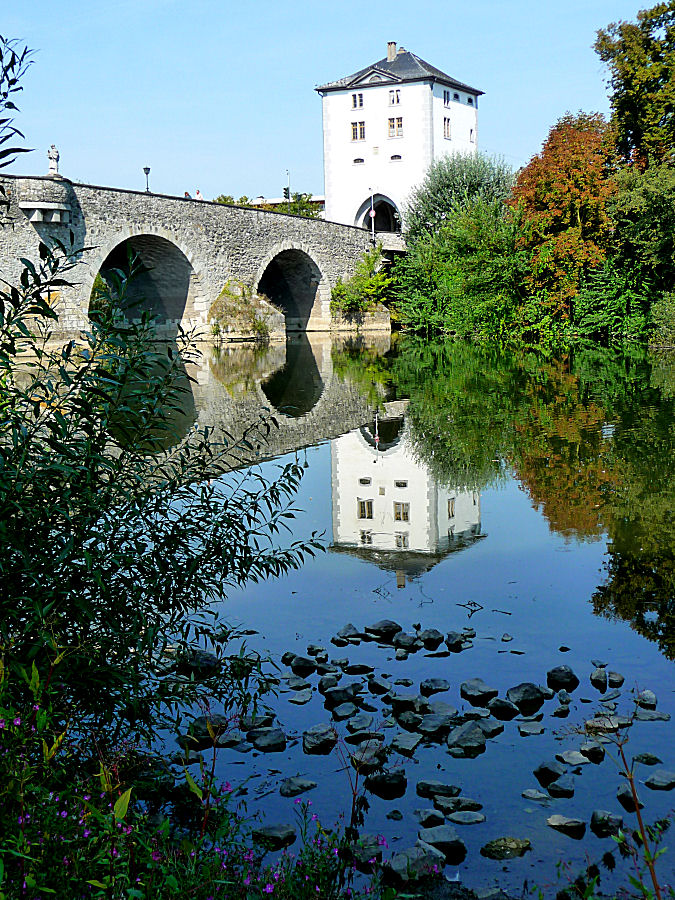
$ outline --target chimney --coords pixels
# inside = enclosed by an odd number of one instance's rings
[[[390,40],[387,44],[387,61],[389,62],[393,61],[396,57],[396,42]]]

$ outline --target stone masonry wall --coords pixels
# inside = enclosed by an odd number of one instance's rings
[[[81,253],[71,275],[75,285],[62,291],[59,301],[60,325],[65,332],[86,326],[90,290],[103,262],[114,248],[134,235],[154,235],[173,243],[191,263],[190,301],[181,324],[206,328],[208,309],[227,281],[242,282],[255,291],[268,265],[281,251],[292,250],[307,254],[320,271],[320,281],[307,326],[308,331],[331,329],[330,292],[338,277],[349,277],[362,254],[370,247],[369,234],[362,229],[288,215],[162,195],[77,184],[58,177],[23,177],[2,175],[0,181],[8,201],[4,203],[0,194],[0,274],[9,281],[19,275],[19,256],[38,260],[38,242],[51,243],[55,237],[67,242],[72,231],[76,248],[88,248]]]

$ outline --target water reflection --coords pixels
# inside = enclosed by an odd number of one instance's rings
[[[274,408],[285,415],[297,418],[304,416],[314,408],[323,393],[324,385],[314,349],[311,345],[306,333],[288,337],[286,344],[286,357],[284,365],[260,385],[265,396]]]
[[[373,562],[383,569],[396,571],[398,587],[433,567],[449,553],[467,546],[481,537],[480,496],[477,491],[462,490],[438,481],[429,466],[415,454],[405,416],[406,401],[384,403],[384,414],[373,421],[331,442],[332,509],[333,513],[333,551],[350,553]]]

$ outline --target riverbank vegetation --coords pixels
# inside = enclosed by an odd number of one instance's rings
[[[393,266],[395,315],[405,328],[424,334],[439,333],[512,344],[571,346],[589,341],[609,346],[635,340],[673,346],[675,252],[675,134],[671,113],[672,67],[675,56],[675,4],[669,1],[638,13],[636,23],[616,23],[598,32],[595,49],[608,68],[612,115],[608,122],[599,114],[567,114],[552,127],[540,153],[512,177],[499,159],[454,156],[434,162],[422,185],[413,193],[406,213],[408,254]]]

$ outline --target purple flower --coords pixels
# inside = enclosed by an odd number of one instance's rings
[[[152,852],[152,860],[156,862],[160,861],[162,857],[162,854],[158,851],[156,850]]]
[[[0,730],[4,730],[5,728],[5,721],[4,719],[0,719]]]
[[[266,884],[263,890],[264,893],[269,894],[273,893],[274,889],[274,885],[270,883],[269,883],[267,884]]]
[[[83,832],[83,836],[85,839],[89,837],[91,834],[91,830],[86,828],[85,828]]]
[[[16,716],[13,720],[13,724],[16,726],[18,726],[21,724],[21,720],[20,716]]]

